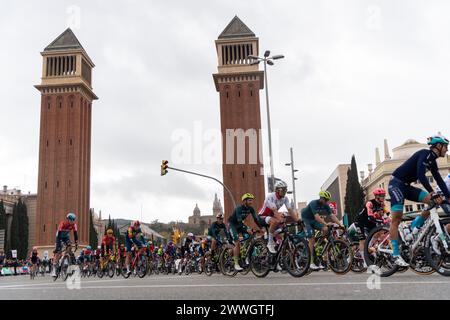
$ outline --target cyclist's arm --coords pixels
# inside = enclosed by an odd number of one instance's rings
[[[433,189],[430,184],[427,177],[426,176],[426,170],[427,170],[424,164],[428,155],[428,153],[424,153],[418,158],[417,167],[417,175],[418,179],[423,186],[429,193],[433,193]]]
[[[316,213],[314,216],[315,220],[320,223],[324,225],[326,225],[326,224],[325,220],[321,217],[319,213]]]
[[[438,171],[437,167],[436,167],[432,169],[431,172],[435,180],[440,189],[443,193],[448,201],[450,197],[450,192],[447,187],[447,185],[442,178]]]

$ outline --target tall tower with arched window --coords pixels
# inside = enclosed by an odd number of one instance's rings
[[[58,223],[63,220],[68,212],[74,212],[77,216],[77,221],[80,244],[87,244],[89,240],[89,224],[91,136],[91,123],[92,101],[97,99],[92,88],[92,71],[94,64],[74,34],[71,29],[67,29],[41,52],[43,59],[42,77],[41,84],[35,86],[41,94],[40,132],[39,151],[38,194],[36,224],[36,243],[29,245],[49,246],[54,244]]]
[[[252,193],[256,197],[254,206],[257,210],[262,204],[265,196],[264,185],[264,178],[261,143],[261,122],[259,90],[263,89],[263,71],[259,71],[258,65],[251,65],[252,59],[248,59],[248,55],[258,55],[259,47],[259,40],[255,35],[236,15],[215,41],[218,59],[218,72],[213,77],[216,89],[220,97],[220,115],[221,121],[223,161],[222,169],[224,182],[231,190],[238,205],[241,201],[241,196],[245,193]],[[227,220],[233,210],[233,205],[228,194],[224,192],[225,217]]]

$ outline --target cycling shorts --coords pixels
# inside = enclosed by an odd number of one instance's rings
[[[229,225],[229,229],[230,235],[233,240],[235,242],[239,240],[239,234],[242,234],[243,236],[246,234],[247,234],[248,227],[243,224],[235,225],[231,223]]]
[[[62,251],[62,248],[63,244],[67,246],[71,245],[70,238],[67,234],[67,236],[62,236],[56,237],[56,240],[55,249],[54,253],[58,253]]]
[[[423,202],[428,194],[428,192],[410,185],[393,176],[392,176],[388,187],[389,193],[391,200],[391,212],[399,212],[403,213],[404,205],[405,200],[408,200],[416,202]]]
[[[324,225],[320,223],[314,219],[304,219],[303,221],[305,225],[305,231],[306,235],[308,238],[312,238],[314,235],[314,230],[322,230],[324,226]]]
[[[127,252],[131,252],[131,251],[133,244],[137,246],[138,248],[142,248],[143,246],[142,242],[136,239],[133,240],[133,242],[130,238],[126,237],[125,240],[125,244]]]

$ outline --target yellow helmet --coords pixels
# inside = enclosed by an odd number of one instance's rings
[[[321,197],[319,198],[323,198],[328,201],[332,198],[330,197],[332,197],[330,192],[328,191],[320,191],[319,196]]]
[[[107,231],[107,235],[111,236],[111,235],[115,234],[114,233],[112,229],[108,229]]]
[[[242,196],[241,200],[242,198],[242,201],[244,201],[248,199],[254,199],[254,195],[250,193],[246,193]]]

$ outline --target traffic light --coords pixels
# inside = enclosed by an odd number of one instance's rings
[[[168,167],[168,163],[170,163],[166,160],[162,160],[161,171],[161,176],[165,175],[166,173],[167,175],[168,169],[167,171]]]

